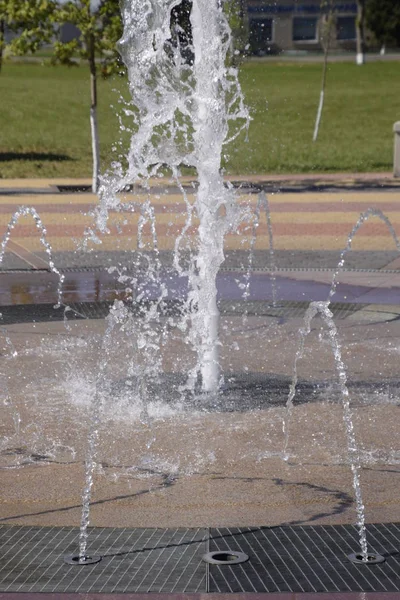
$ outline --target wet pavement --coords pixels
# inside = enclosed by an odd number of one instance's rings
[[[296,271],[287,270],[284,275],[280,273],[273,275],[269,272],[253,272],[249,280],[250,284],[248,302],[258,302],[271,303],[275,291],[277,301],[286,302],[306,302],[327,300],[331,287],[334,271],[329,270],[313,271],[306,270]],[[368,304],[395,305],[400,303],[400,272],[357,272],[345,272],[340,275],[341,281],[338,285],[332,301],[349,303]],[[47,271],[36,271],[8,272],[0,274],[0,306],[7,307],[19,305],[57,304],[58,276]],[[110,302],[130,296],[125,290],[126,284],[120,284],[114,274],[100,269],[86,269],[82,272],[65,271],[62,298],[63,304],[76,303]],[[144,276],[137,275],[133,294],[144,293],[144,300],[155,300],[159,297],[162,285],[167,289],[166,301],[180,304],[187,299],[188,279],[166,272],[160,276],[159,284],[150,286]],[[217,280],[219,302],[243,302],[243,286],[248,280],[243,272],[221,271]]]
[[[255,251],[248,303],[243,303],[243,285],[247,264],[249,238],[227,237],[227,258],[218,278],[219,300],[223,310],[222,359],[233,402],[223,411],[216,405],[194,414],[170,411],[174,403],[166,403],[166,413],[155,421],[149,450],[149,427],[134,414],[127,414],[123,390],[133,382],[117,369],[112,374],[112,412],[104,424],[92,515],[93,526],[122,527],[279,526],[283,524],[340,526],[355,523],[352,483],[345,448],[341,410],[331,356],[319,324],[311,332],[291,427],[291,462],[282,461],[282,422],[285,396],[291,378],[298,334],[307,301],[327,299],[339,253],[360,213],[373,204],[389,216],[396,230],[400,231],[400,192],[397,181],[387,177],[309,179],[247,180],[246,201],[255,202],[254,189],[268,185],[275,242],[277,311],[271,311],[274,277],[269,255],[266,222],[262,224]],[[69,527],[79,523],[87,424],[88,374],[97,372],[99,344],[109,303],[126,295],[125,287],[108,268],[116,265],[138,279],[135,285],[150,297],[157,296],[157,289],[148,287],[140,269],[132,265],[132,251],[137,250],[137,215],[129,215],[123,235],[119,233],[119,215],[111,215],[112,227],[100,246],[87,251],[80,247],[85,229],[93,220],[87,213],[97,203],[93,194],[60,192],[56,185],[86,185],[69,181],[27,183],[2,181],[0,185],[0,224],[3,230],[17,205],[33,205],[43,217],[56,262],[65,276],[63,303],[82,306],[87,313],[67,331],[62,323],[51,322],[57,297],[57,277],[46,268],[46,258],[34,225],[26,219],[15,228],[0,276],[0,301],[8,340],[4,347],[8,393],[13,401],[2,406],[1,522],[30,527]],[[398,378],[400,263],[393,241],[382,224],[373,220],[362,227],[340,278],[334,301],[349,309],[336,319],[343,346],[363,463],[362,476],[369,523],[399,522]],[[168,302],[179,304],[185,298],[187,282],[170,271],[173,240],[183,223],[180,213],[181,200],[173,189],[166,198],[154,198],[160,231],[159,241],[162,278],[168,288]],[[371,592],[302,594],[253,594],[252,600],[306,600],[319,597],[329,600],[392,600],[400,594]],[[190,369],[192,357],[178,334],[165,349],[164,367],[175,390],[177,375]],[[0,593],[0,600],[43,599],[43,594]],[[125,365],[127,349],[115,344],[116,365]],[[205,595],[165,594],[156,598],[197,599]],[[122,596],[88,594],[84,599],[103,600]],[[246,594],[229,594],[229,599],[245,600]],[[250,391],[248,397],[240,388],[242,379]],[[61,594],[65,600],[75,600],[75,594]],[[140,596],[123,594],[124,600]],[[164,381],[164,397],[170,392]],[[46,594],[46,600],[61,595]],[[26,309],[24,319],[17,310]],[[247,323],[241,318],[248,311]],[[145,229],[147,243],[151,233]]]

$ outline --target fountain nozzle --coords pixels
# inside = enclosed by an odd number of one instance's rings
[[[363,553],[353,553],[349,555],[348,554],[348,558],[352,563],[357,564],[368,565],[381,563],[385,561],[385,557],[376,553],[368,553],[366,561]]]
[[[78,554],[74,555],[68,555],[64,556],[64,563],[71,565],[76,565],[81,566],[93,564],[100,562],[102,560],[102,556],[100,555],[89,556],[87,555],[82,556]]]

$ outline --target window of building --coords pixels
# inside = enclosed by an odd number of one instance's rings
[[[344,16],[340,17],[337,17],[337,40],[352,40],[356,39],[356,25],[355,16]]]
[[[293,17],[293,32],[292,37],[293,41],[317,41],[317,18],[309,17]]]
[[[269,51],[270,42],[272,41],[273,33],[273,18],[263,18],[261,19],[250,19],[249,26],[249,41],[252,53],[264,53]]]

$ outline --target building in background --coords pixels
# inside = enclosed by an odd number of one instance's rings
[[[321,0],[247,0],[247,11],[248,15],[250,52],[256,55],[261,55],[286,51],[321,51],[321,29],[322,19]],[[356,49],[356,27],[357,5],[355,1],[345,0],[334,0],[335,26],[332,35],[331,47],[333,51],[347,51]]]

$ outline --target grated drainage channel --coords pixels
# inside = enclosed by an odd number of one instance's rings
[[[387,592],[400,591],[400,524],[367,524],[369,551],[385,558],[385,562],[373,564],[354,564],[347,556],[354,552],[359,544],[357,527],[350,525],[328,526],[295,526],[250,528],[212,529],[210,533],[210,551],[240,550],[250,556],[248,561],[235,567],[215,565],[209,565],[209,591],[221,593],[276,592],[349,592],[366,591]]]
[[[133,593],[166,592],[193,593],[206,591],[206,565],[201,559],[206,550],[207,529],[131,529],[101,528],[91,529],[89,535],[88,554],[101,555],[102,561],[78,567],[74,564],[67,564],[64,560],[65,555],[76,552],[79,545],[79,528],[31,527],[1,526],[0,531],[0,592],[85,593]]]
[[[0,526],[0,592],[64,593],[248,593],[289,592],[293,593],[384,592],[400,592],[400,523],[381,524],[368,524],[367,529],[370,552],[384,556],[385,562],[375,564],[354,564],[348,557],[349,553],[357,551],[358,535],[356,527],[349,525],[327,526],[295,526],[209,529],[138,529],[94,528],[90,531],[88,553],[102,557],[100,562],[83,566],[69,565],[64,562],[65,553],[77,552],[79,529],[68,527],[38,527]],[[209,558],[206,564],[204,556]]]

